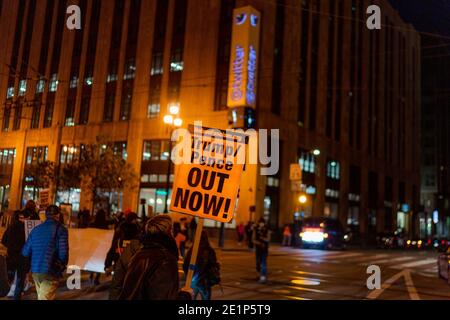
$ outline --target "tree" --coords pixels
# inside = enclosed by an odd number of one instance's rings
[[[113,192],[123,192],[124,189],[133,190],[137,188],[138,184],[138,178],[132,166],[125,161],[120,153],[114,148],[114,144],[110,142],[104,142],[104,138],[99,138],[95,144],[85,146],[81,153],[79,166],[80,170],[81,184],[82,188],[91,194],[94,206],[105,199],[105,194],[109,194],[108,203],[108,211],[110,208],[109,198]]]
[[[55,179],[56,175],[55,168],[55,163],[51,161],[44,161],[42,162],[34,162],[26,166],[25,171],[25,175],[26,179],[30,179],[32,181],[33,191],[33,198],[36,198],[36,192],[39,187],[44,189],[51,188],[55,185]]]
[[[70,200],[71,192],[71,188],[76,188],[81,186],[81,179],[82,181],[80,167],[78,163],[72,163],[70,164],[66,164],[60,168],[59,173],[57,179],[58,184],[57,185],[58,191],[67,190],[68,192],[68,197]]]

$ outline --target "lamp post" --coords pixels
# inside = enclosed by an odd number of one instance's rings
[[[181,118],[179,118],[180,109],[180,105],[177,103],[170,103],[168,106],[169,113],[164,116],[163,120],[169,130],[169,144],[167,160],[167,168],[166,185],[166,189],[164,205],[164,213],[168,213],[168,198],[170,186],[171,162],[171,158],[172,142],[171,138],[174,130],[177,128],[181,127],[183,122]]]

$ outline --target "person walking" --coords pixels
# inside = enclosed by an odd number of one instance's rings
[[[90,223],[91,218],[90,211],[87,209],[85,208],[79,212],[78,215],[78,228],[88,228]]]
[[[125,250],[130,251],[125,257],[125,252],[118,265],[117,274],[115,273],[114,288],[121,287],[118,300],[177,300],[179,295],[178,256],[178,250],[176,246],[175,240],[172,235],[172,221],[170,217],[166,215],[160,215],[149,220],[146,226],[146,232],[142,240],[142,246],[136,253],[132,254],[132,248]],[[113,298],[117,295],[114,293]]]
[[[282,246],[290,246],[291,244],[292,234],[290,226],[287,224],[286,224],[283,231],[283,237]]]
[[[26,277],[30,269],[29,259],[22,256],[21,251],[25,243],[25,230],[24,221],[29,219],[29,216],[25,217],[22,211],[16,211],[13,217],[13,221],[6,230],[0,242],[7,248],[7,256],[6,260],[8,277],[9,282],[13,283],[15,278],[15,287],[13,295],[13,300],[21,300],[22,293],[24,289]]]
[[[256,265],[256,271],[260,274],[259,279],[259,283],[265,283],[267,280],[267,263],[268,253],[270,238],[270,232],[264,218],[260,218],[257,225],[255,226],[253,236],[253,241],[255,245]]]
[[[252,250],[254,246],[253,241],[253,231],[254,225],[252,221],[248,221],[247,225],[245,227],[245,231],[247,238],[248,249],[251,250]]]
[[[109,230],[110,221],[108,223],[106,211],[102,209],[100,209],[95,216],[94,221],[89,225],[92,229],[93,228],[104,230]],[[101,273],[96,272],[98,273],[91,272],[90,275],[90,282],[95,286],[99,285],[100,283],[100,279]]]
[[[215,250],[211,246],[206,232],[202,230],[201,238],[198,250],[197,260],[195,265],[194,274],[192,279],[191,288],[193,289],[194,299],[195,301],[199,293],[202,299],[203,300],[211,300],[212,286],[220,283],[220,266],[217,261]],[[183,264],[183,270],[187,276],[188,271],[192,254],[193,246],[188,251]]]
[[[68,231],[65,226],[59,223],[60,209],[54,205],[50,205],[46,211],[46,221],[33,229],[30,234],[22,250],[22,255],[31,259],[31,270],[37,293],[39,300],[54,300],[56,296],[56,292],[62,273],[67,266],[69,254],[68,235]]]
[[[105,270],[111,269],[116,262],[117,262],[125,247],[130,244],[131,240],[138,239],[141,232],[141,230],[138,224],[138,217],[136,213],[129,211],[125,212],[125,219],[115,230],[110,250],[108,251],[107,256],[105,260]],[[109,271],[106,272],[109,273]]]
[[[245,231],[245,227],[243,223],[241,222],[236,228],[238,240],[238,245],[241,246],[244,238]]]

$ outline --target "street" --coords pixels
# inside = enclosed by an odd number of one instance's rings
[[[216,250],[222,265],[222,286],[215,286],[213,292],[213,300],[275,300],[280,299],[303,300],[359,300],[363,299],[402,300],[416,299],[431,300],[450,299],[450,287],[446,281],[438,278],[436,262],[437,252],[431,251],[360,250],[330,251],[310,250],[282,247],[278,245],[271,245],[268,263],[269,276],[266,284],[258,284],[254,263],[254,254],[245,248],[227,244],[225,250]],[[70,291],[61,287],[58,292],[58,299],[69,300],[102,300],[108,298],[108,279],[103,277],[98,287],[89,286],[87,274],[84,274],[82,284],[82,289]],[[378,265],[381,269],[381,290],[368,290],[366,284],[367,278],[371,275],[366,273],[367,265]],[[35,299],[35,293],[26,294],[25,299]]]

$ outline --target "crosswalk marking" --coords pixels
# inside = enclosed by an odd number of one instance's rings
[[[381,264],[393,262],[398,262],[405,261],[413,259],[416,259],[416,257],[407,256],[407,257],[390,258],[378,260],[374,260],[363,263],[358,264],[362,266],[363,266],[371,264]]]
[[[420,260],[412,262],[394,266],[391,268],[398,269],[409,268],[414,267],[421,266],[429,264],[436,264],[436,259],[427,259],[423,260]]]
[[[320,257],[323,259],[333,259],[337,258],[340,259],[354,257],[361,256],[364,254],[362,253],[346,253],[348,254],[344,254],[337,256],[330,256]]]
[[[369,256],[365,256],[348,259],[352,262],[362,261],[366,260],[373,261],[377,261],[371,259],[376,259],[385,258],[389,256],[390,255],[384,254],[377,254],[375,255]]]

